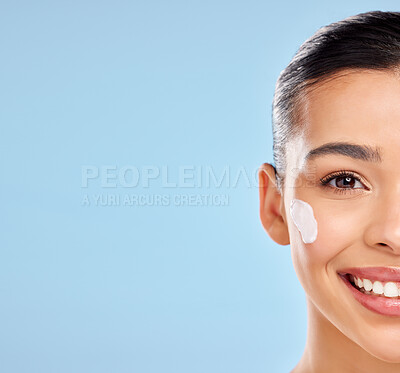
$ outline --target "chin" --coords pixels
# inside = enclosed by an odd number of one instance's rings
[[[368,352],[375,357],[380,360],[390,363],[395,363],[399,364],[400,362],[400,351],[399,344],[393,344],[395,343],[389,344],[382,342],[382,344],[381,345],[378,341],[374,346],[368,346],[367,352]]]
[[[362,335],[354,338],[353,341],[355,342],[369,354],[382,361],[390,363],[400,363],[400,325],[392,326],[400,320],[396,317],[389,323],[381,323],[371,320],[365,320],[368,325],[359,324],[357,330],[366,330]]]

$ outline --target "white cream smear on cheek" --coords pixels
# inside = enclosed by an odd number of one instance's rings
[[[304,201],[297,199],[292,199],[290,207],[290,214],[293,220],[301,235],[302,239],[304,243],[311,243],[315,241],[317,237],[317,222],[314,216],[313,211],[311,205]]]

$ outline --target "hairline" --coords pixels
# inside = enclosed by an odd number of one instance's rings
[[[275,168],[276,173],[278,189],[283,192],[285,185],[288,164],[287,163],[287,154],[289,146],[295,137],[304,134],[306,127],[304,118],[305,114],[302,106],[312,92],[325,87],[324,86],[328,83],[344,77],[349,76],[354,74],[380,72],[391,73],[400,78],[400,63],[390,66],[379,68],[349,67],[340,68],[328,73],[312,79],[308,79],[294,87],[295,93],[289,103],[289,125],[291,130],[285,145],[284,155],[285,163],[285,168],[282,175],[279,175]]]

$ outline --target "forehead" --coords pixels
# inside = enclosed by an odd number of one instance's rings
[[[327,142],[336,141],[348,141],[381,146],[400,145],[400,78],[395,71],[383,71],[363,70],[361,71],[352,71],[336,76],[324,82],[317,84],[306,92],[299,107],[301,121],[307,137],[307,141],[314,147]]]

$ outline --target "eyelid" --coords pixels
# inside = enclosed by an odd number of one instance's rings
[[[340,193],[353,193],[361,189],[371,190],[366,184],[368,184],[364,180],[364,178],[354,171],[348,170],[339,170],[331,173],[321,178],[320,179],[320,183],[322,187],[331,188],[333,192]],[[340,177],[349,177],[353,178],[361,183],[365,188],[341,188],[330,185],[330,181]]]

